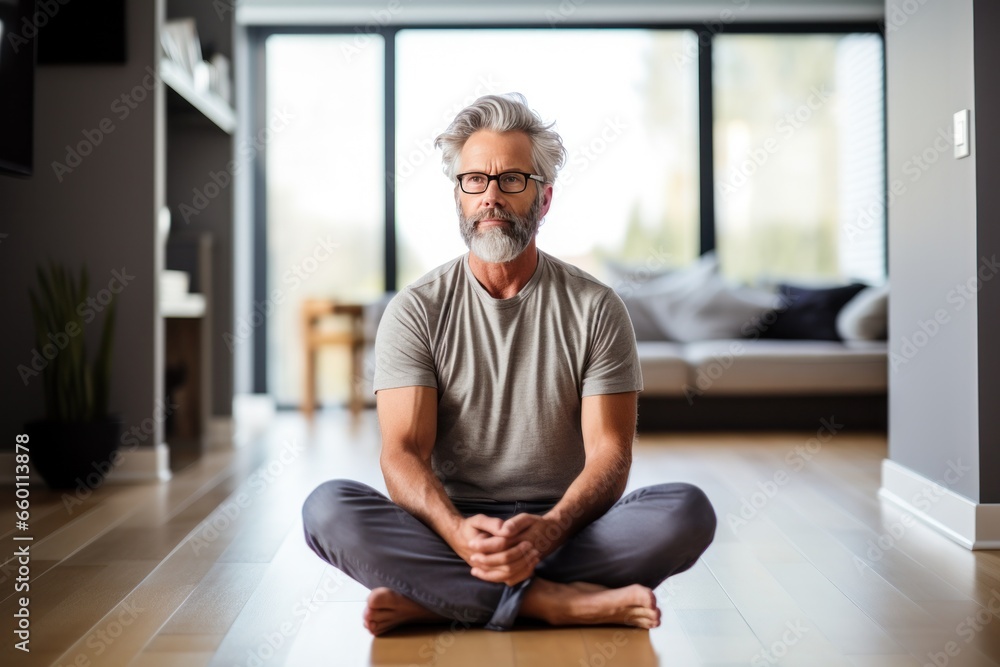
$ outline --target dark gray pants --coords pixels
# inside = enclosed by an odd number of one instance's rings
[[[522,598],[532,578],[511,587],[500,583],[486,582],[471,575],[470,568],[437,533],[372,487],[352,480],[332,480],[321,485],[304,501],[303,514],[306,542],[320,557],[368,588],[388,587],[443,617],[496,630],[510,629],[518,615]],[[602,516],[581,530],[535,567],[537,576],[556,582],[588,582],[614,588],[638,583],[653,589],[670,576],[691,568],[715,537],[716,517],[709,500],[699,488],[682,482],[643,487],[624,496]],[[556,502],[466,502],[456,501],[455,506],[465,517],[480,513],[506,520],[519,513],[543,514]]]

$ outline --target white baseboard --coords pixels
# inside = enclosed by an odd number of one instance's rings
[[[169,481],[172,475],[169,464],[169,447],[164,443],[160,443],[152,447],[139,447],[126,451],[121,451],[122,461],[108,474],[107,481],[111,483],[129,483],[155,481]]]
[[[879,496],[891,501],[962,546],[969,549],[1000,549],[1000,504],[985,504],[977,503],[889,459],[884,459],[882,466],[882,485],[879,491]],[[915,505],[919,498],[921,507]]]
[[[139,447],[119,450],[121,458],[119,465],[112,469],[104,480],[108,483],[138,483],[170,480],[171,476],[169,464],[169,448],[164,443],[151,447]],[[15,452],[0,452],[0,484],[14,484]],[[44,482],[33,469],[29,478],[32,484],[44,485]]]

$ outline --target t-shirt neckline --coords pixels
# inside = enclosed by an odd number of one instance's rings
[[[511,297],[503,299],[493,298],[480,283],[473,273],[469,261],[471,251],[466,252],[462,262],[465,273],[475,292],[482,302],[496,308],[507,308],[519,305],[531,294],[541,278],[543,267],[548,258],[542,250],[537,250],[538,259],[534,272],[529,280],[518,293]]]

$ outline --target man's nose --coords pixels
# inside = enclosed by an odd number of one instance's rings
[[[500,189],[498,180],[492,180],[488,182],[486,191],[482,195],[481,206],[485,207],[500,206],[502,207],[505,203],[504,194]]]

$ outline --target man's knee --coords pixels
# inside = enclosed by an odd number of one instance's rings
[[[356,497],[369,491],[369,487],[356,481],[343,479],[333,479],[320,485],[308,496],[303,505],[302,512],[304,528],[307,533],[316,536],[328,536],[345,533],[345,522],[351,521],[351,512],[345,510],[345,504],[351,497]]]
[[[707,548],[714,538],[717,523],[717,519],[713,506],[704,491],[695,485],[687,483],[670,483],[655,486],[656,494],[664,498],[669,509],[671,527],[679,527],[681,535],[690,540],[702,544]]]

